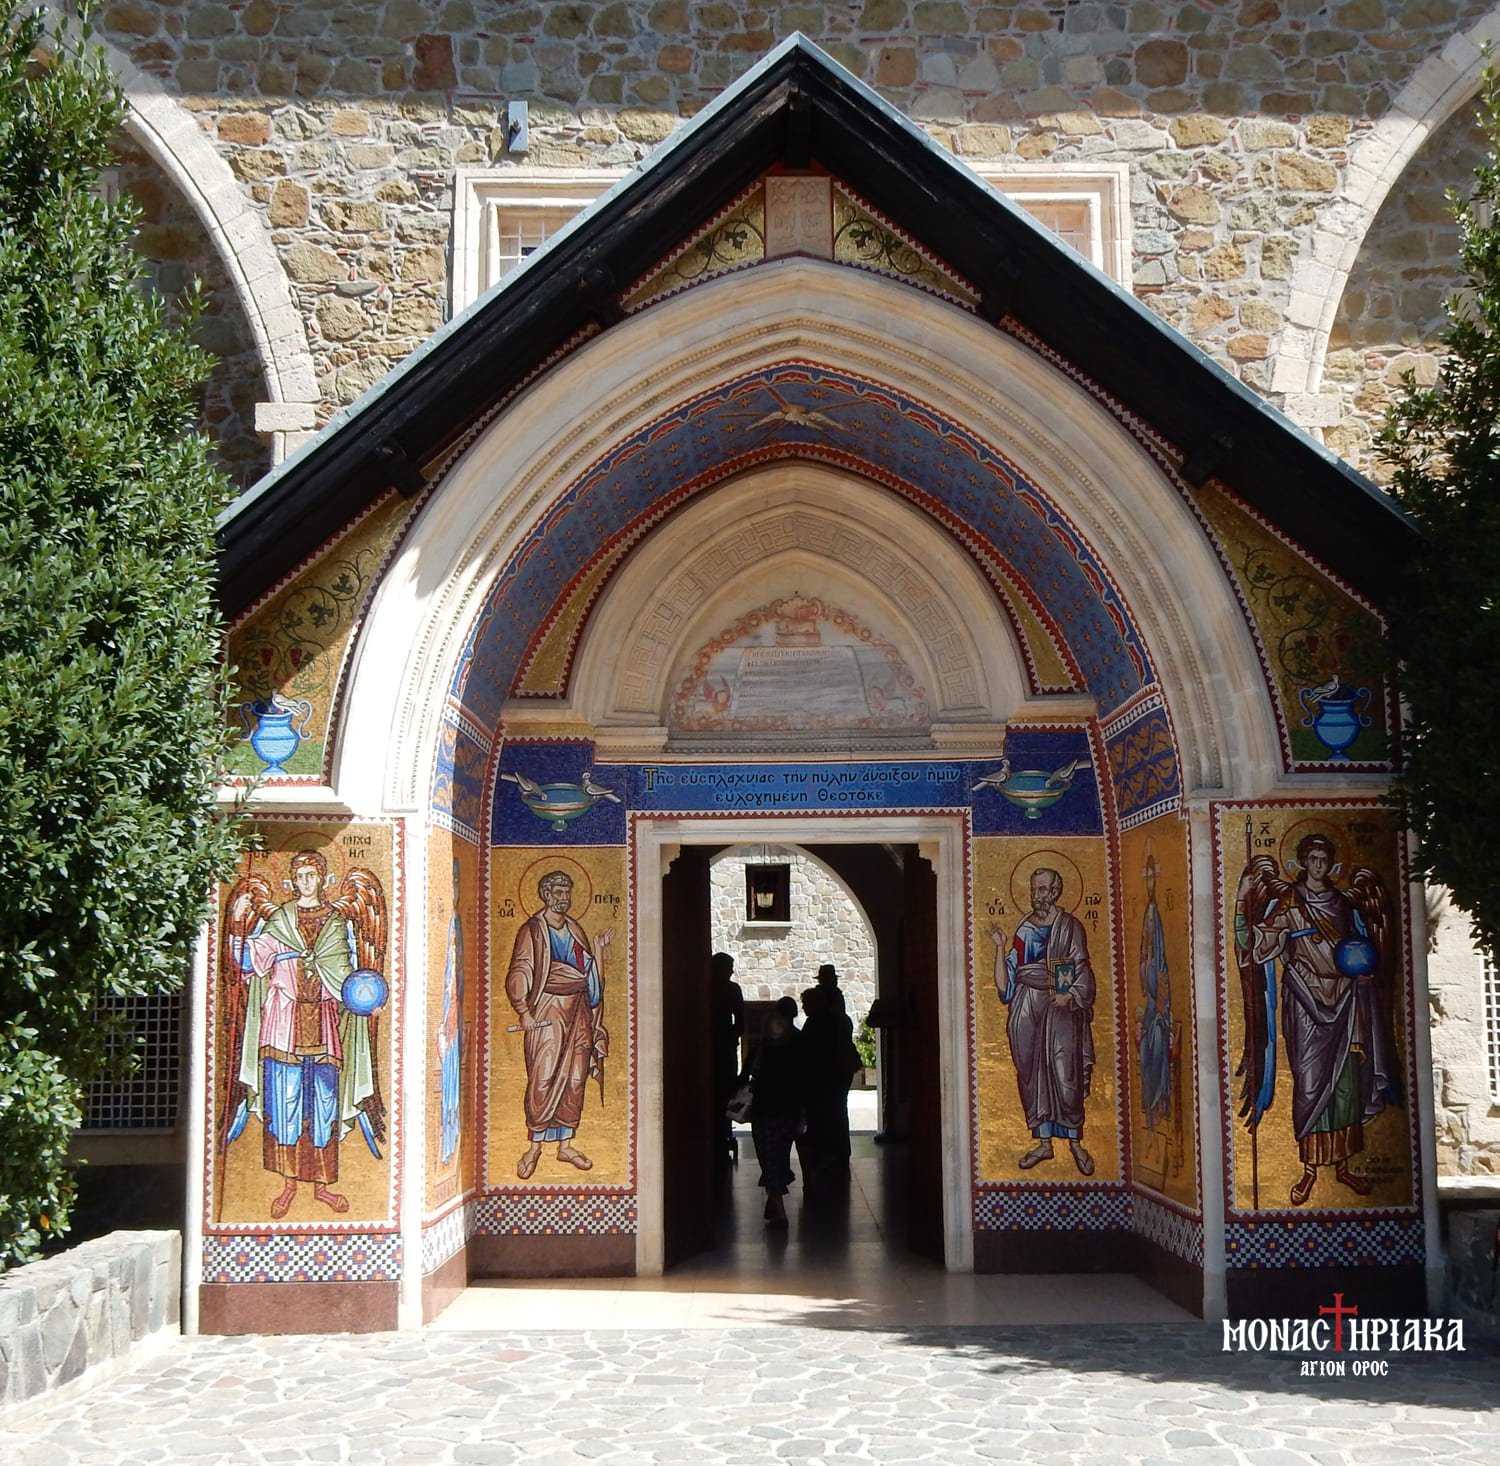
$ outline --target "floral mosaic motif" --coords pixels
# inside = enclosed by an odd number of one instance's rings
[[[697,235],[661,269],[626,299],[625,307],[632,311],[676,290],[746,265],[762,261],[765,257],[764,218],[764,190],[758,185],[751,194],[733,207],[727,216],[716,221]]]
[[[916,284],[969,304],[975,303],[975,296],[916,247],[883,223],[841,189],[834,188],[834,232],[833,255],[837,262],[855,265]]]
[[[1347,762],[1385,764],[1388,760],[1388,717],[1380,670],[1386,661],[1381,620],[1225,495],[1209,489],[1201,502],[1251,616],[1275,689],[1294,762]],[[1359,703],[1358,709],[1345,718],[1318,708],[1326,699]]]
[[[242,738],[230,751],[231,772],[320,776],[323,751],[345,652],[380,569],[410,506],[393,493],[340,542],[310,564],[305,572],[229,634],[229,659],[235,670],[236,695],[230,718]],[[276,737],[267,730],[289,709],[296,715]]]

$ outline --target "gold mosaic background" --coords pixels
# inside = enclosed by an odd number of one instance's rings
[[[993,981],[997,949],[1002,957],[1019,923],[1030,909],[1029,877],[1038,865],[1058,869],[1065,883],[1060,905],[1084,922],[1097,989],[1092,1026],[1095,1060],[1081,1143],[1094,1159],[1093,1182],[1120,1180],[1118,1133],[1118,1046],[1115,1011],[1116,965],[1106,846],[1103,837],[1040,836],[1036,837],[978,837],[973,842],[976,1066],[978,1180],[982,1183],[1024,1180],[1045,1183],[1081,1180],[1065,1140],[1054,1140],[1054,1158],[1023,1172],[1016,1163],[1035,1144],[1026,1126],[1005,1031],[1007,1013]],[[992,923],[1003,931],[1003,945],[997,948],[991,937]]]
[[[1275,860],[1283,880],[1295,879],[1295,846],[1308,833],[1323,833],[1333,841],[1339,862],[1330,879],[1345,890],[1355,869],[1364,866],[1378,875],[1389,895],[1394,921],[1390,937],[1397,945],[1399,979],[1390,1021],[1402,1082],[1402,1103],[1388,1106],[1364,1126],[1364,1149],[1350,1160],[1350,1169],[1371,1182],[1371,1193],[1363,1198],[1334,1179],[1332,1166],[1320,1167],[1305,1211],[1407,1206],[1413,1202],[1412,1077],[1406,1044],[1411,987],[1406,958],[1404,895],[1399,859],[1399,834],[1389,813],[1378,806],[1328,807],[1286,805],[1244,806],[1223,805],[1215,809],[1220,856],[1223,946],[1219,957],[1224,975],[1229,1072],[1224,1076],[1231,1117],[1230,1197],[1233,1210],[1255,1211],[1257,1171],[1259,1210],[1294,1210],[1288,1193],[1304,1171],[1291,1118],[1292,1090],[1278,1008],[1276,1091],[1253,1139],[1239,1115],[1241,1081],[1234,1073],[1243,1050],[1246,1023],[1234,942],[1236,892],[1248,848]],[[1283,987],[1278,967],[1278,999]]]
[[[1229,495],[1209,484],[1199,491],[1199,501],[1250,609],[1264,649],[1296,762],[1321,762],[1330,758],[1330,750],[1304,722],[1308,715],[1297,694],[1323,686],[1335,677],[1351,690],[1367,688],[1371,696],[1361,704],[1371,723],[1346,750],[1351,761],[1383,764],[1389,757],[1383,675],[1386,659],[1383,627],[1377,617],[1253,517]]]
[[[428,1050],[424,1060],[424,1111],[426,1135],[426,1198],[429,1211],[472,1189],[476,1172],[477,1152],[479,1073],[483,1056],[479,1005],[481,960],[479,910],[480,853],[476,847],[438,827],[429,836],[428,969],[426,988]],[[442,1107],[440,1038],[443,1022],[448,964],[455,947],[454,914],[454,863],[458,864],[458,941],[462,959],[460,1128],[457,1150],[445,1163],[442,1157]]]
[[[289,703],[310,703],[310,717],[296,719],[293,726],[306,737],[293,755],[281,765],[287,774],[321,778],[324,753],[340,671],[349,643],[374,587],[374,578],[413,506],[393,490],[338,541],[299,572],[294,580],[229,632],[226,657],[235,674],[228,720],[242,738],[231,746],[228,772],[254,776],[267,767],[250,745],[239,706],[246,702],[269,700],[274,692]]]
[[[629,923],[625,850],[620,847],[506,847],[492,852],[490,892],[489,1073],[487,1182],[491,1187],[547,1188],[632,1184],[633,1044],[629,966]],[[571,916],[581,924],[597,951],[602,932],[613,929],[612,951],[601,962],[604,985],[603,1022],[610,1038],[602,1098],[599,1084],[591,1077],[574,1145],[594,1163],[586,1173],[556,1159],[556,1144],[546,1143],[533,1177],[523,1183],[515,1169],[529,1142],[523,1107],[525,1072],[521,1033],[508,1031],[517,1021],[504,987],[517,934],[524,922],[541,908],[536,886],[542,875],[559,868],[575,881]]]
[[[373,1018],[373,1049],[379,1088],[386,1110],[386,1138],[379,1143],[383,1159],[374,1159],[357,1125],[341,1137],[338,1177],[329,1189],[348,1198],[349,1211],[339,1214],[314,1198],[312,1182],[299,1182],[294,1202],[283,1219],[273,1219],[269,1208],[284,1186],[283,1176],[265,1170],[262,1159],[263,1125],[253,1113],[240,1136],[224,1147],[229,1082],[236,1063],[227,1028],[227,992],[238,979],[227,951],[224,922],[234,881],[220,887],[218,895],[218,943],[212,959],[215,988],[212,1083],[209,1111],[211,1191],[209,1223],[244,1223],[289,1226],[312,1223],[331,1230],[394,1220],[391,1138],[398,1133],[399,1107],[393,1060],[393,1033],[400,1008],[400,988],[396,979],[395,954],[399,950],[398,891],[394,870],[392,826],[375,822],[266,820],[254,825],[261,846],[245,855],[240,874],[258,876],[269,882],[277,903],[293,899],[289,881],[291,859],[302,849],[321,850],[335,879],[327,898],[339,898],[347,871],[356,866],[372,871],[382,888],[387,908],[386,952],[383,973],[390,988],[390,1000]]]
[[[1190,1208],[1198,1205],[1195,1115],[1197,1110],[1190,890],[1186,821],[1172,814],[1122,834],[1120,838],[1120,883],[1126,974],[1127,1063],[1132,1179]],[[1151,1128],[1146,1125],[1142,1099],[1141,1030],[1149,1001],[1142,976],[1147,956],[1142,946],[1149,901],[1146,873],[1148,860],[1156,864],[1155,899],[1165,950],[1175,1055],[1169,1056],[1169,1107]]]

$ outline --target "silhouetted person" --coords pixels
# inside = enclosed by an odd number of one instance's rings
[[[806,1019],[801,1033],[807,1127],[801,1148],[807,1184],[847,1177],[850,1154],[848,1115],[848,1090],[860,1062],[853,1042],[851,1021],[835,1003],[836,988],[821,984],[802,993],[802,1004]]]
[[[744,1002],[742,989],[733,979],[734,957],[719,951],[711,957],[711,992],[710,996],[713,1088],[712,1097],[715,1120],[715,1166],[737,1159],[737,1146],[726,1107],[738,1086],[741,1072],[744,1028]]]
[[[782,997],[766,1024],[747,1071],[753,1095],[751,1127],[761,1171],[759,1183],[766,1191],[764,1215],[768,1226],[778,1228],[787,1226],[784,1197],[794,1177],[790,1160],[792,1145],[801,1123],[804,1103],[801,1035],[794,1025],[798,1005],[792,997]]]
[[[835,965],[831,963],[824,963],[817,969],[816,982],[819,989],[828,995],[833,1011],[840,1016],[846,1016],[846,1006],[843,991],[838,985],[838,976]]]

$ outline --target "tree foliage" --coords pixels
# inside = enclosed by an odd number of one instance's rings
[[[107,1031],[95,1016],[101,997],[180,986],[211,882],[231,867],[239,832],[214,817],[213,788],[224,736],[212,524],[227,491],[193,425],[207,358],[165,325],[160,307],[141,289],[132,206],[102,201],[96,186],[126,112],[120,91],[88,36],[51,30],[39,7],[0,0],[0,771],[0,1266],[29,1254],[40,1231],[65,1227],[71,1186],[62,1155],[84,1088],[105,1066]]]
[[[1489,160],[1477,170],[1471,196],[1453,201],[1462,236],[1460,261],[1468,286],[1446,304],[1449,318],[1437,382],[1425,389],[1409,379],[1377,442],[1394,471],[1393,492],[1426,532],[1393,610],[1393,641],[1409,718],[1404,733],[1404,767],[1394,796],[1418,842],[1418,872],[1450,888],[1458,905],[1471,914],[1475,937],[1492,950],[1500,950],[1500,877],[1494,834],[1500,827],[1500,81],[1487,69],[1479,98],[1480,117],[1490,140]]]

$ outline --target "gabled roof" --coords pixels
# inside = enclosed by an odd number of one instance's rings
[[[996,322],[1008,316],[1079,367],[1113,398],[1183,451],[1183,475],[1193,484],[1214,476],[1375,603],[1384,602],[1416,531],[1394,502],[985,183],[800,34],[782,44],[472,308],[451,322],[282,465],[235,501],[219,519],[221,603],[233,617],[392,485],[410,494],[423,487],[423,467],[432,464],[486,409],[521,383],[578,331],[620,320],[619,294],[768,169],[823,167],[982,292],[981,315]]]

